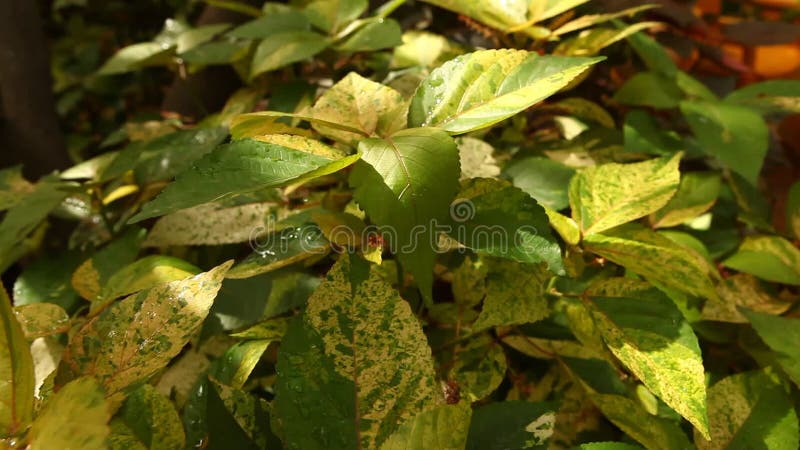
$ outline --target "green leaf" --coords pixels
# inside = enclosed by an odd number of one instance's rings
[[[774,357],[792,381],[800,386],[800,319],[776,316],[770,314],[752,311],[742,308],[740,310],[750,322],[758,335],[774,353]]]
[[[52,257],[38,259],[27,266],[14,282],[13,293],[14,304],[18,306],[42,302],[53,303],[59,305],[66,310],[71,311],[80,301],[79,294],[71,287],[71,278],[73,273],[85,256],[75,252],[64,252]]]
[[[233,267],[227,274],[227,278],[238,279],[251,277],[276,270],[303,260],[326,254],[330,248],[330,244],[316,225],[306,225],[300,227],[284,229],[259,238],[251,242],[254,247],[254,252]]]
[[[544,157],[530,157],[514,161],[504,169],[504,174],[512,179],[514,185],[528,194],[544,206],[556,210],[564,209],[569,205],[568,196],[568,187],[571,179],[575,173],[574,169],[559,162]]]
[[[272,34],[261,42],[256,49],[251,66],[250,80],[259,75],[311,57],[325,49],[330,44],[325,36],[311,31],[297,30]]]
[[[799,239],[800,239],[800,181],[793,184],[789,190],[786,207],[786,217],[787,223],[786,227],[790,234]]]
[[[488,255],[506,258],[525,263],[546,263],[549,269],[555,273],[564,273],[560,247],[550,233],[546,213],[530,196],[505,181],[490,179],[472,179],[465,181],[456,201],[451,206],[450,214],[455,226],[450,235],[467,247]]]
[[[28,437],[30,450],[74,449],[89,450],[104,450],[108,448],[106,440],[110,431],[107,425],[111,415],[110,408],[104,397],[103,389],[97,381],[87,376],[72,381],[64,386],[51,397],[32,425]]]
[[[723,265],[736,270],[754,275],[765,280],[794,285],[800,285],[800,251],[792,243],[778,236],[765,236],[749,236],[745,238],[735,254],[723,261]]]
[[[546,403],[537,403],[522,401],[506,401],[487,404],[475,409],[471,420],[466,450],[546,449],[547,443],[553,433],[556,416],[556,408]]]
[[[625,151],[632,153],[644,153],[662,156],[669,156],[673,155],[684,148],[684,143],[675,132],[666,130],[657,122],[655,118],[646,112],[641,110],[632,110],[626,115],[623,130]]]
[[[628,224],[600,234],[588,235],[584,240],[584,248],[628,269],[653,283],[705,298],[715,298],[716,293],[709,274],[715,273],[707,261],[698,253],[667,238],[637,224]]]
[[[638,163],[626,164],[609,163],[584,169],[571,179],[569,190],[569,200],[573,217],[580,227],[584,235],[600,232],[645,216],[665,206],[678,189],[680,174],[678,169],[681,153],[670,157],[658,158]]]
[[[143,258],[120,269],[111,276],[102,288],[98,299],[92,302],[90,314],[94,314],[115,299],[124,296],[168,282],[181,280],[201,272],[201,270],[193,265],[180,259],[168,256],[152,255]]]
[[[587,292],[593,316],[606,343],[613,354],[658,397],[692,423],[702,435],[708,436],[708,422],[706,410],[706,395],[703,362],[696,336],[680,311],[668,297],[646,283],[620,278],[597,282]]]
[[[26,195],[33,191],[34,186],[25,179],[22,174],[22,166],[15,166],[2,169],[0,169],[0,211],[8,209],[20,202]]]
[[[307,17],[302,13],[288,8],[284,11],[277,11],[271,12],[251,21],[245,23],[225,34],[229,36],[242,39],[264,39],[279,33],[294,31],[308,30],[310,27],[310,23]]]
[[[258,398],[247,392],[216,382],[212,379],[210,383],[208,424],[209,428],[209,437],[208,441],[211,449],[225,449],[229,448],[250,449],[277,448],[280,444],[270,430],[269,405],[266,400]]]
[[[366,136],[387,136],[405,127],[405,110],[407,105],[401,94],[393,89],[362,77],[355,72],[351,72],[322,95],[313,106],[310,113],[315,119],[326,121],[313,124],[314,128],[323,135],[344,143],[352,144]],[[358,134],[342,130],[341,125],[361,131]],[[329,127],[325,122],[336,122],[340,127]]]
[[[156,42],[144,42],[131,45],[118,50],[97,72],[98,75],[110,75],[123,73],[133,71],[151,65],[157,65],[164,64],[168,61],[173,50],[173,46]]]
[[[497,260],[491,262],[490,271],[486,279],[486,295],[481,313],[472,328],[478,330],[491,327],[512,325],[535,322],[545,318],[549,315],[549,305],[545,295],[548,283],[552,276],[543,265],[522,264],[510,261]]]
[[[231,42],[223,41],[221,42],[213,42],[202,44],[180,55],[181,59],[186,62],[194,64],[211,65],[221,65],[233,63],[239,60],[248,54],[249,46],[249,42]]]
[[[472,410],[467,402],[453,405],[443,405],[420,413],[404,423],[381,445],[380,450],[426,450],[430,449],[445,450],[461,450],[465,449],[469,423],[471,419]]]
[[[218,245],[245,242],[266,231],[269,224],[269,215],[275,209],[275,204],[269,203],[251,203],[233,206],[217,203],[209,203],[177,211],[159,218],[148,234],[143,246],[154,247],[204,245]]]
[[[682,450],[694,448],[678,425],[670,420],[649,414],[639,403],[626,397],[614,395],[590,394],[591,401],[602,411],[604,416],[627,434],[635,439],[647,448],[655,450]]]
[[[756,109],[763,113],[800,113],[800,80],[790,80],[770,80],[758,83],[750,84],[729,94],[725,99],[726,102],[742,105]]]
[[[458,190],[459,168],[458,152],[454,140],[442,130],[431,128],[418,128],[400,131],[388,139],[367,139],[360,142],[359,147],[363,154],[362,159],[354,167],[350,176],[350,184],[354,189],[354,197],[373,222],[386,231],[384,239],[398,256],[401,263],[413,274],[424,297],[430,300],[433,280],[433,270],[437,232],[434,225],[447,223],[448,208]]]
[[[232,25],[225,23],[216,23],[218,24],[203,25],[189,29],[179,34],[176,39],[176,52],[180,54],[211,40],[217,35],[228,29]]]
[[[11,437],[23,431],[30,423],[32,419],[34,396],[34,369],[30,350],[22,329],[13,312],[11,303],[4,288],[0,285],[0,323],[2,327],[0,334],[0,437]]]
[[[354,158],[335,160],[277,145],[246,139],[233,142],[219,147],[196,162],[191,168],[177,176],[176,181],[168,185],[157,198],[146,204],[138,214],[132,218],[130,222],[135,222],[221,199],[234,195],[292,183],[305,176],[320,176],[337,171],[347,165],[352,164]]]
[[[358,18],[368,7],[368,0],[315,0],[307,4],[304,10],[305,14],[315,26],[327,32],[332,33],[337,31],[345,25]]]
[[[731,450],[760,448],[774,450],[793,450],[797,448],[800,438],[798,430],[798,420],[788,393],[777,376],[768,370],[753,372],[747,372],[729,376],[713,385],[708,392],[708,399],[710,430],[711,437],[710,441],[696,434],[695,439],[699,450]]]
[[[654,72],[639,72],[624,83],[617,91],[614,95],[614,100],[625,105],[638,106],[646,106],[664,109],[675,108],[679,106],[680,100],[684,97],[682,91],[674,81],[661,74]]]
[[[456,56],[460,53],[458,46],[450,41],[446,38],[440,35],[424,31],[411,30],[406,32],[402,35],[403,44],[394,48],[391,66],[393,68],[404,68],[417,66],[429,68],[437,66],[446,60]]]
[[[709,210],[715,203],[719,194],[721,186],[721,180],[718,174],[711,172],[690,172],[683,175],[676,193],[665,206],[651,215],[651,221],[654,227],[670,227],[679,225],[689,220],[693,219]]]
[[[337,51],[348,52],[371,51],[394,47],[402,43],[402,30],[398,22],[392,19],[378,19],[367,22],[350,35],[341,43],[336,46]]]
[[[15,316],[21,327],[26,339],[33,340],[36,338],[65,332],[69,330],[70,322],[70,318],[61,306],[50,303],[35,303],[31,304],[16,306],[13,311]]]
[[[116,395],[128,387],[145,381],[168,363],[173,357],[177,355],[202,324],[231,262],[227,262],[209,271],[189,278],[160,285],[130,296],[108,307],[99,315],[86,322],[72,337],[63,357],[56,379],[57,386],[82,375],[93,375],[102,383],[108,395]]]
[[[762,117],[752,109],[724,102],[694,100],[680,102],[680,108],[699,144],[706,153],[717,158],[733,171],[741,175],[752,185],[756,184],[767,151],[769,140],[769,131]]]
[[[72,274],[71,283],[74,289],[86,300],[95,301],[110,278],[115,273],[122,267],[133,262],[140,249],[140,245],[144,239],[145,230],[133,226],[124,234],[98,251],[80,265]]]
[[[628,42],[650,70],[661,74],[673,80],[677,76],[678,68],[664,47],[653,38],[643,32],[639,32],[626,38]],[[621,21],[615,21],[615,25],[619,28],[623,28],[628,25]]]
[[[439,127],[453,134],[459,134],[487,127],[510,117],[557,92],[602,58],[542,56],[524,50],[483,50],[459,56],[436,69],[420,84],[413,98],[409,109],[408,122],[411,127],[428,126]]]
[[[364,261],[350,261],[343,255],[310,299],[305,313],[292,323],[282,343],[278,357],[277,370],[279,374],[275,387],[274,414],[285,435],[285,445],[306,449],[338,449],[377,448],[405,421],[441,402],[441,391],[435,379],[430,349],[419,323],[404,300],[374,271],[369,270]]]
[[[425,0],[425,2],[435,5],[472,18],[484,23],[490,26],[504,31],[509,28],[523,24],[527,21],[527,16],[529,4],[528,0],[512,0],[508,1],[496,0]]]
[[[67,197],[67,192],[60,190],[65,184],[57,182],[55,178],[47,177],[35,185],[33,191],[24,197],[15,205],[7,211],[0,225],[0,268],[4,269],[10,264],[15,260],[13,249],[21,243],[47,216],[56,207]]]
[[[591,443],[578,445],[574,450],[640,450],[642,447],[621,442],[595,442]]]
[[[109,438],[109,449],[114,450],[140,449],[161,450],[182,450],[185,445],[185,438],[183,428],[179,417],[172,403],[165,397],[160,394],[151,385],[143,385],[128,396],[121,409],[111,423],[112,434]]]

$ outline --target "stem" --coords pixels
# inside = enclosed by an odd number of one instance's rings
[[[407,0],[390,0],[379,7],[376,12],[377,12],[376,17],[383,19],[387,17],[398,8],[404,4]]]

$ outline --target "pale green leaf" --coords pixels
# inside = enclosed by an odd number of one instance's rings
[[[182,450],[185,445],[185,438],[183,428],[179,417],[173,405],[168,399],[157,392],[152,386],[146,384],[133,392],[128,396],[121,409],[110,424],[112,432],[109,438],[109,449],[114,450],[125,450],[139,448],[154,450]]]
[[[441,402],[441,389],[435,379],[431,353],[419,323],[408,305],[365,261],[343,255],[310,299],[305,313],[292,323],[281,345],[277,366],[278,376],[273,411],[286,439],[286,445],[305,449],[336,449],[377,448],[404,422]]]
[[[492,155],[493,149],[491,145],[482,140],[470,137],[462,137],[455,140],[458,147],[461,170],[461,179],[474,178],[492,178],[500,175],[500,169]]]
[[[199,160],[188,170],[178,175],[175,182],[168,185],[157,198],[146,204],[138,214],[130,220],[135,222],[221,199],[234,195],[287,184],[294,182],[306,175],[312,174],[319,176],[339,170],[342,164],[352,164],[352,159],[335,160],[277,145],[247,139],[233,142],[219,147]]]
[[[775,359],[786,373],[796,384],[800,385],[800,320],[796,318],[782,317],[760,312],[750,311],[742,308],[741,311],[750,322],[758,335],[773,352]]]
[[[581,239],[580,230],[576,222],[571,218],[563,215],[549,208],[545,207],[545,211],[550,221],[551,226],[564,240],[568,245],[577,245]]]
[[[249,42],[238,42],[220,41],[205,43],[193,48],[185,53],[181,54],[181,59],[186,62],[201,65],[221,65],[233,63],[241,59],[249,53]]]
[[[465,450],[466,442],[472,410],[467,402],[451,405],[444,405],[422,412],[404,423],[383,443],[379,450],[427,450],[431,449],[444,450]]]
[[[350,176],[350,184],[354,189],[354,197],[373,222],[381,227],[390,248],[397,254],[400,261],[414,276],[424,297],[430,300],[433,280],[433,270],[437,230],[434,225],[447,223],[449,207],[458,190],[458,181],[460,173],[457,147],[452,138],[442,130],[431,128],[415,128],[401,131],[386,139],[367,139],[360,142],[359,148],[363,153],[362,159],[354,167]]]
[[[646,106],[666,109],[678,107],[681,99],[683,98],[683,93],[675,82],[675,81],[661,74],[654,72],[639,72],[628,80],[618,89],[614,95],[614,100],[625,105],[640,106]]]
[[[777,236],[750,236],[746,237],[735,254],[723,261],[723,265],[736,270],[754,275],[765,280],[781,283],[796,285],[800,285],[800,250],[787,240]]]
[[[718,159],[733,171],[741,175],[752,185],[756,184],[769,145],[769,131],[762,117],[752,109],[725,102],[693,100],[680,102],[681,110],[699,144],[705,153]]]
[[[429,68],[437,66],[446,60],[456,56],[459,52],[459,47],[443,36],[424,31],[411,30],[406,32],[402,35],[403,44],[395,47],[391,64],[392,68],[402,68],[418,66]]]
[[[293,31],[301,31],[310,29],[310,23],[307,16],[300,12],[287,8],[282,11],[273,11],[258,18],[245,23],[225,34],[232,37],[244,39],[263,39],[281,33]]]
[[[329,43],[325,36],[311,31],[297,30],[272,34],[260,42],[255,52],[252,63],[250,77],[252,79],[259,75],[311,57],[325,49]]]
[[[16,306],[13,311],[16,318],[22,328],[23,333],[28,340],[32,340],[36,338],[61,333],[68,331],[70,324],[70,318],[61,306],[51,303],[34,303],[25,305]]]
[[[97,381],[89,377],[83,377],[72,381],[64,386],[51,397],[32,425],[28,437],[30,450],[76,449],[87,450],[104,450],[108,448],[106,440],[110,431],[107,425],[111,415],[110,407],[105,400],[103,390]]]
[[[646,4],[616,11],[612,13],[600,14],[585,14],[576,19],[570,21],[559,27],[553,31],[553,36],[558,36],[586,28],[601,23],[622,17],[628,16],[632,16],[638,13],[654,7],[656,5]]]
[[[305,14],[315,26],[329,33],[334,33],[345,25],[358,18],[368,7],[368,0],[314,0],[307,4],[304,9]]]
[[[11,303],[5,291],[4,287],[0,286],[0,323],[2,327],[0,331],[0,437],[9,437],[20,433],[29,425],[32,418],[34,395],[34,368],[30,351],[22,329],[13,312]]]
[[[526,0],[423,0],[426,2],[472,18],[503,31],[526,23],[530,1]]]
[[[133,71],[149,65],[158,65],[167,62],[173,50],[172,46],[166,43],[150,42],[144,42],[131,45],[118,50],[97,72],[98,75],[107,75],[118,74]]]
[[[575,173],[574,169],[551,159],[540,157],[530,157],[516,160],[504,168],[504,174],[511,178],[514,185],[524,191],[544,206],[556,210],[564,209],[569,205],[568,194],[568,187],[571,179]]]
[[[143,382],[162,368],[179,353],[202,324],[220,287],[221,282],[232,262],[228,262],[207,272],[182,280],[159,285],[130,296],[106,308],[102,313],[85,323],[72,337],[63,357],[56,380],[58,385],[82,375],[94,375],[103,385],[108,395],[115,395],[132,385]]]
[[[211,40],[217,35],[228,29],[232,25],[225,23],[219,23],[217,24],[203,25],[184,31],[177,36],[176,41],[176,52],[179,54],[183,53],[199,45]]]
[[[758,83],[750,84],[729,94],[724,101],[754,108],[765,113],[800,113],[800,80],[794,80],[786,79],[784,80],[770,80]]]
[[[459,56],[436,69],[421,83],[412,100],[408,117],[409,127],[433,126],[442,128],[452,134],[459,134],[487,127],[508,118],[559,91],[601,58],[564,57],[560,56],[541,56],[521,50],[507,50],[483,50]]]
[[[177,211],[159,218],[148,234],[142,246],[149,247],[182,246],[197,245],[220,245],[234,243],[246,242],[266,232],[269,224],[269,214],[275,209],[275,205],[270,203],[253,203],[231,206],[214,203],[209,203]]]
[[[638,163],[626,164],[610,163],[586,168],[572,178],[569,188],[569,200],[573,217],[580,227],[584,235],[603,231],[645,216],[665,206],[678,189],[680,174],[678,169],[681,153],[670,157],[658,158]]]
[[[798,431],[798,420],[788,393],[777,376],[768,370],[753,372],[747,372],[729,376],[713,385],[708,392],[709,419],[711,439],[707,440],[696,433],[695,440],[699,450],[747,450],[757,448],[772,450],[793,450],[798,448],[800,437]]]
[[[486,295],[481,313],[472,327],[477,330],[491,327],[512,325],[536,322],[548,316],[550,311],[548,301],[545,296],[547,284],[553,275],[542,265],[522,264],[511,261],[493,260],[490,267],[490,271],[486,279]]]
[[[597,282],[588,291],[593,316],[608,347],[621,362],[658,397],[692,423],[701,434],[708,436],[708,422],[706,410],[706,395],[703,362],[696,336],[680,311],[668,297],[646,283],[620,278]]]
[[[237,116],[232,120],[231,127],[231,134],[234,139],[239,139],[264,135],[275,134],[289,134],[306,136],[310,136],[310,131],[294,127],[276,121],[281,118],[287,118],[296,119],[351,133],[367,136],[359,129],[338,123],[339,117],[334,121],[325,120],[311,115],[276,111],[261,111],[259,112],[244,114]]]
[[[236,343],[230,348],[219,358],[214,363],[209,373],[216,380],[223,384],[238,389],[242,388],[264,352],[272,341],[268,339],[260,339],[256,340],[250,340]],[[272,340],[279,341],[280,336]]]
[[[365,24],[357,29],[336,46],[336,51],[347,52],[372,51],[394,47],[402,43],[402,30],[399,23],[392,19],[365,19]]]
[[[654,227],[670,227],[679,225],[698,216],[707,211],[713,206],[720,192],[721,182],[719,175],[712,172],[691,172],[683,175],[676,193],[665,206],[652,214],[650,219]]]
[[[328,126],[324,122],[312,123],[315,129],[323,135],[345,143],[353,143],[367,136],[387,136],[405,127],[405,114],[406,102],[398,92],[393,89],[362,77],[355,72],[351,72],[322,95],[309,112],[314,118],[328,122],[334,122],[344,126],[359,130],[359,135]]]
[[[604,416],[627,434],[649,449],[656,450],[684,450],[694,448],[678,425],[670,420],[649,414],[639,403],[626,397],[618,395],[589,394],[592,401],[602,412]]]
[[[636,224],[628,224],[600,234],[592,234],[584,238],[584,248],[628,269],[652,282],[683,292],[705,298],[714,298],[716,294],[711,278],[715,271],[703,257],[693,250]]]
[[[264,321],[238,332],[231,334],[231,337],[242,339],[255,340],[260,340],[277,341],[285,334],[289,323],[289,318],[281,317]]]

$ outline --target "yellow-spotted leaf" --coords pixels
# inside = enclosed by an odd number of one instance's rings
[[[108,448],[106,440],[110,430],[108,424],[111,414],[110,408],[105,399],[103,389],[97,381],[89,377],[83,377],[74,380],[64,386],[50,398],[32,425],[28,437],[30,450],[76,449],[87,450],[104,450]]]
[[[109,449],[114,450],[144,449],[155,450],[181,450],[185,448],[185,440],[183,427],[177,412],[170,400],[158,393],[155,388],[146,384],[129,394],[117,415],[110,423],[111,433],[109,440]]]
[[[173,357],[177,355],[202,324],[221,285],[222,280],[232,262],[228,262],[209,271],[181,280],[159,285],[130,296],[106,308],[102,313],[88,321],[72,337],[65,351],[56,379],[57,386],[82,375],[92,375],[102,383],[108,395],[114,395],[134,384],[144,381],[166,365]]]
[[[473,178],[492,178],[500,175],[500,169],[492,155],[493,149],[491,145],[482,140],[470,137],[463,137],[456,140],[458,147],[461,167],[462,179]]]
[[[702,319],[706,320],[739,323],[748,323],[747,319],[738,308],[743,307],[753,311],[777,315],[786,312],[793,304],[792,300],[780,298],[769,293],[757,278],[748,274],[740,273],[727,278],[717,286],[718,299],[709,299],[705,304],[702,311]]]
[[[460,403],[452,405],[443,405],[421,413],[401,425],[381,446],[379,450],[426,450],[430,449],[445,450],[464,450],[466,442],[472,410],[468,403]]]
[[[311,113],[315,118],[336,123],[360,130],[362,134],[356,134],[327,126],[322,123],[313,123],[314,128],[325,136],[346,143],[351,143],[367,135],[387,136],[405,127],[406,123],[405,113],[407,105],[400,93],[391,88],[362,77],[355,72],[351,72],[322,95],[313,106]]]
[[[473,329],[483,329],[498,326],[503,326],[536,322],[549,315],[549,305],[545,293],[548,282],[552,276],[544,264],[525,264],[497,259],[491,260],[490,271],[486,279],[486,295],[481,313],[473,325]]]
[[[693,424],[704,437],[709,435],[706,409],[706,394],[703,362],[697,339],[691,327],[675,304],[664,294],[646,283],[629,279],[614,278],[594,283],[586,293],[592,310],[592,315],[604,340],[613,354],[658,397]]]
[[[97,299],[102,289],[114,273],[122,267],[134,261],[139,252],[140,246],[145,236],[145,230],[135,227],[96,252],[92,257],[85,261],[76,269],[71,278],[73,289],[86,300],[93,301]]]
[[[746,372],[732,375],[714,384],[708,391],[708,408],[711,439],[709,440],[695,432],[695,441],[699,450],[746,450],[758,448],[772,450],[793,450],[797,448],[799,439],[798,420],[787,390],[773,371],[768,369],[760,371]]]
[[[406,421],[442,402],[441,388],[436,381],[430,349],[418,321],[405,301],[366,262],[354,256],[343,255],[310,298],[305,313],[293,321],[283,339],[278,358],[273,413],[287,440],[303,450],[377,448]]]
[[[638,163],[626,164],[610,163],[586,168],[571,179],[569,190],[569,201],[573,216],[584,235],[600,232],[645,216],[664,207],[678,190],[680,175],[678,168],[681,153],[672,156],[654,159]]]
[[[640,403],[621,395],[599,394],[588,394],[592,401],[602,412],[604,416],[627,434],[649,449],[656,450],[684,450],[693,448],[687,437],[676,423],[664,418],[652,415],[644,409]],[[625,447],[610,447],[615,450],[620,449],[628,450]]]
[[[0,433],[0,438],[14,435],[24,430],[31,423],[34,398],[34,367],[29,347],[19,323],[14,315],[10,301],[4,287],[0,286]]]
[[[499,50],[483,50],[459,56],[436,69],[420,84],[409,107],[408,122],[410,127],[430,126],[441,128],[453,134],[460,134],[490,126],[524,110],[564,88],[576,77],[603,58],[594,58],[551,56],[543,56],[522,50],[503,49]]]
[[[796,285],[800,285],[800,250],[790,242],[778,236],[748,236],[742,243],[736,253],[722,263],[727,267],[754,275],[765,280],[781,283]]]
[[[627,224],[602,233],[589,235],[584,238],[584,248],[609,260],[659,285],[704,298],[716,298],[716,291],[711,277],[716,271],[700,254],[693,250],[638,224]]]
[[[40,337],[67,332],[71,323],[68,315],[61,306],[51,303],[33,303],[14,307],[14,314],[17,320],[20,324],[25,337],[30,340]]]

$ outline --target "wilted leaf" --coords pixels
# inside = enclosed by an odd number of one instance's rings
[[[14,308],[14,315],[21,326],[24,334],[27,339],[32,340],[36,338],[69,331],[70,321],[69,317],[62,307],[58,305],[50,303],[32,303],[34,304],[21,305]]]
[[[56,379],[57,385],[82,375],[93,375],[101,381],[108,395],[114,395],[132,385],[144,381],[164,366],[177,355],[202,324],[231,262],[227,262],[209,271],[189,278],[160,285],[130,296],[108,307],[99,315],[90,320],[73,335],[67,348]]]
[[[34,369],[31,354],[22,329],[13,312],[10,300],[7,295],[4,288],[0,286],[0,340],[0,437],[10,437],[22,431],[29,425],[32,418],[34,395]]]
[[[668,297],[648,284],[632,280],[617,278],[598,283],[592,286],[587,293],[591,303],[593,316],[606,343],[615,356],[657,396],[692,423],[704,436],[708,436],[708,420],[706,410],[706,395],[703,362],[696,336],[680,311]]]
[[[678,189],[680,175],[678,166],[681,154],[670,157],[658,158],[638,163],[628,164],[609,163],[584,169],[571,179],[569,190],[569,200],[573,217],[579,225],[584,235],[603,231],[645,216],[665,206]]]
[[[28,437],[30,450],[74,449],[89,450],[107,450],[106,439],[110,431],[107,425],[111,415],[110,407],[106,402],[102,388],[97,381],[89,377],[83,377],[74,380],[64,386],[51,397],[31,427]]]
[[[400,424],[440,402],[440,389],[435,379],[430,349],[419,324],[406,302],[363,261],[350,261],[345,254],[328,274],[326,279],[313,294],[302,317],[293,322],[283,340],[278,358],[276,392],[273,410],[286,438],[286,445],[307,449],[339,449],[376,448],[394,432]]]
[[[180,450],[184,448],[185,440],[183,428],[179,417],[171,402],[165,397],[158,393],[152,386],[145,384],[130,394],[119,412],[110,424],[112,432],[109,438],[109,449],[114,450],[144,449],[157,450]]]
[[[566,86],[576,77],[602,58],[543,56],[521,50],[507,50],[483,50],[459,56],[436,69],[421,83],[413,98],[409,109],[408,122],[410,127],[429,126],[439,127],[453,134],[459,134],[490,126],[517,113],[550,96]]]
[[[747,372],[729,376],[713,385],[708,392],[709,419],[711,439],[707,440],[696,433],[695,440],[699,450],[744,450],[756,448],[775,450],[793,450],[798,447],[798,419],[788,395],[779,378],[769,370],[763,371]]]
[[[361,135],[319,124],[313,124],[314,128],[325,136],[347,143],[352,143],[366,136],[387,136],[405,127],[405,115],[406,102],[398,92],[393,89],[362,77],[355,72],[351,72],[322,95],[314,105],[310,112],[315,118],[344,125],[361,131]]]
[[[413,275],[424,297],[431,300],[436,237],[439,230],[434,229],[436,225],[447,223],[447,210],[458,189],[459,169],[458,153],[454,140],[441,130],[432,128],[415,128],[401,131],[386,139],[367,139],[360,142],[359,147],[363,154],[362,159],[354,167],[350,176],[350,184],[354,189],[354,197],[372,221],[380,227],[390,248],[396,253],[400,261]]]
[[[749,273],[765,280],[781,283],[796,285],[800,285],[800,251],[792,244],[779,236],[747,236],[735,254],[722,262],[725,266],[742,272]]]

